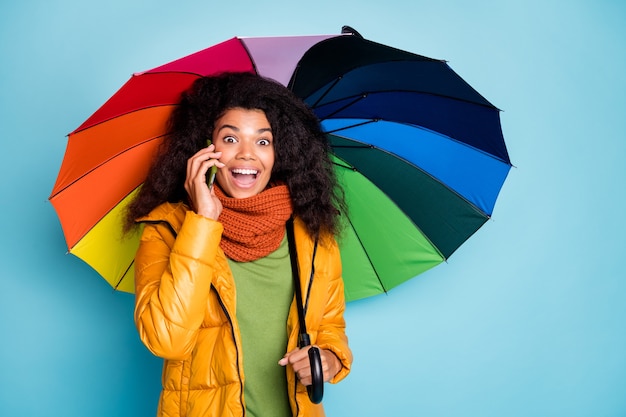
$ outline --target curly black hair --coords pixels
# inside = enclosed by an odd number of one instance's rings
[[[302,219],[310,235],[316,237],[326,233],[337,235],[339,231],[339,214],[346,211],[343,191],[337,181],[330,156],[330,145],[315,115],[304,102],[284,86],[272,80],[250,73],[225,73],[197,79],[188,91],[183,93],[179,104],[171,114],[167,135],[144,183],[135,198],[128,207],[126,218],[126,231],[133,229],[136,219],[147,214],[158,205],[165,202],[187,202],[187,196],[184,186],[187,160],[207,144],[207,139],[212,137],[215,122],[229,109],[238,108],[263,111],[269,121],[274,139],[275,162],[273,167],[270,183],[285,183],[289,189],[295,216]]]

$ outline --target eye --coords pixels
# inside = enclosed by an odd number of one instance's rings
[[[260,145],[265,146],[269,146],[271,145],[271,141],[268,139],[259,139],[257,143]]]
[[[236,143],[237,141],[237,139],[235,137],[231,136],[225,136],[223,139],[224,142],[227,143]]]

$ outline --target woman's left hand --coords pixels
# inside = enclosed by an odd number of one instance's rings
[[[279,361],[279,365],[284,366],[290,364],[293,368],[296,374],[303,385],[307,386],[312,384],[310,361],[308,354],[308,350],[313,346],[308,346],[301,349],[295,349],[289,352]],[[343,366],[335,354],[328,350],[323,349],[319,349],[321,358],[323,374],[325,382],[330,381],[340,371]]]

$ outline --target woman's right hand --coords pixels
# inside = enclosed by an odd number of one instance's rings
[[[222,204],[216,196],[214,190],[209,188],[206,181],[206,174],[213,165],[223,169],[225,165],[218,160],[222,152],[216,152],[214,144],[202,149],[192,156],[187,162],[187,169],[186,178],[184,186],[186,190],[193,209],[196,213],[216,221],[222,210]]]

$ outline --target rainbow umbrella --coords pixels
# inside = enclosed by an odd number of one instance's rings
[[[382,293],[443,262],[491,217],[497,196],[511,167],[500,125],[499,110],[459,77],[446,63],[363,39],[355,30],[347,28],[338,35],[234,38],[156,68],[133,75],[106,103],[69,135],[66,152],[50,198],[60,220],[69,252],[84,260],[119,291],[134,292],[133,260],[140,233],[123,237],[121,231],[124,209],[144,180],[156,150],[167,131],[167,119],[182,94],[199,77],[227,71],[254,72],[287,85],[316,112],[332,144],[337,173],[344,188],[349,209],[342,217],[346,228],[340,239],[347,301]]]

